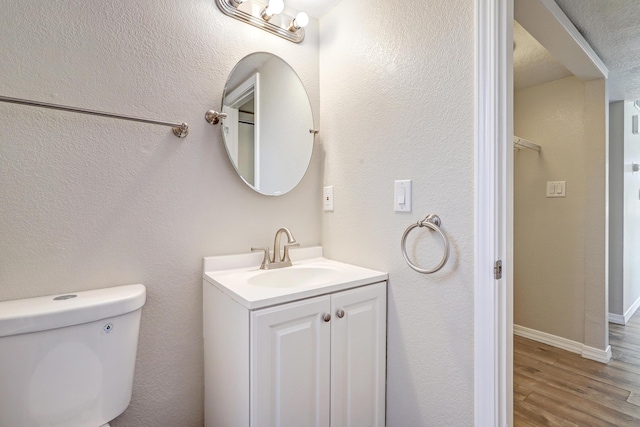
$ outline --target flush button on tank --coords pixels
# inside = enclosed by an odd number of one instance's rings
[[[109,333],[111,332],[113,328],[113,324],[111,323],[107,323],[103,328],[103,329],[105,333]]]
[[[54,298],[54,300],[64,300],[71,299],[77,297],[77,295],[73,294],[69,294],[71,295],[65,295],[59,296]]]

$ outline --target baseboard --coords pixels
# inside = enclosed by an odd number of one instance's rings
[[[513,329],[514,334],[526,338],[568,351],[579,354],[582,354],[583,344],[575,341],[564,338],[518,325],[514,324]]]
[[[578,342],[543,332],[535,330],[518,325],[513,325],[513,331],[515,335],[519,336],[539,342],[574,353],[580,354],[582,357],[604,363],[608,363],[611,357],[611,349],[609,345],[606,350],[590,347]]]
[[[611,346],[607,346],[607,350],[596,349],[598,348],[590,347],[585,345],[581,354],[583,358],[590,359],[604,364],[608,363],[612,356],[611,350]]]
[[[639,297],[623,315],[611,313],[608,314],[609,318],[609,322],[622,325],[626,325],[632,317],[640,307],[640,299]]]
[[[608,321],[611,323],[619,324],[620,325],[624,325],[626,324],[625,317],[624,315],[609,313],[608,316]]]
[[[625,324],[628,323],[631,318],[636,312],[640,307],[640,298],[638,298],[632,305],[624,314],[624,318]]]

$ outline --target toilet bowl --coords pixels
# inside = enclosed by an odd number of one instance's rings
[[[43,427],[109,427],[109,422],[124,412],[131,399],[141,311],[146,299],[146,290],[143,285],[137,284],[74,293],[0,302],[0,426]]]

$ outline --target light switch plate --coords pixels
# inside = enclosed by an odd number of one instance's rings
[[[412,206],[412,180],[396,180],[394,183],[394,210],[397,212],[411,212]]]
[[[566,197],[566,181],[551,181],[547,182],[547,186],[546,195],[547,198],[562,198]]]
[[[332,186],[325,186],[323,190],[323,211],[334,211],[334,193],[333,191],[334,187]]]

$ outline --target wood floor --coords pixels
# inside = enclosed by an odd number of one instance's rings
[[[516,427],[565,426],[586,426],[590,427],[605,426],[640,426],[640,312],[625,326],[610,324],[610,342],[612,349],[612,359],[607,365],[583,358],[579,355],[562,350],[520,337],[514,337],[514,423]]]

